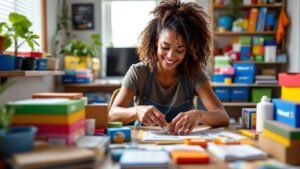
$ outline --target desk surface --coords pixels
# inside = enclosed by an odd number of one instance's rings
[[[210,163],[206,164],[188,164],[180,165],[172,164],[172,166],[176,165],[177,166],[171,168],[184,169],[210,169],[208,168],[216,169],[220,169],[229,168],[227,163],[218,158],[211,154],[210,155]],[[109,153],[106,157],[105,161],[100,165],[102,166],[98,168],[100,169],[100,168],[119,169],[120,167],[120,166],[118,162],[114,162],[111,158],[110,154]],[[132,129],[132,139],[134,140],[138,140],[137,136],[139,130]],[[234,131],[235,133],[235,126],[231,126],[229,129],[230,131]]]

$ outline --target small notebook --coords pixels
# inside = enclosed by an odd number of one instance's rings
[[[160,151],[142,150],[126,150],[123,154],[120,160],[121,169],[142,168],[146,169],[149,168],[153,169],[157,168],[162,169],[166,168],[167,169],[169,167],[169,163],[170,159],[168,153],[165,151]]]
[[[243,145],[245,144],[237,145],[218,145],[211,143],[210,145],[209,143],[208,149],[209,151],[219,158],[225,161],[244,160],[253,160],[266,159],[267,157],[267,153],[261,150],[249,145]]]

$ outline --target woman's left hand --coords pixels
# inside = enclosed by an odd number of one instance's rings
[[[179,135],[186,135],[188,134],[199,124],[200,120],[200,112],[196,110],[192,110],[187,112],[182,112],[177,115],[172,121],[169,126],[169,132],[170,134]]]

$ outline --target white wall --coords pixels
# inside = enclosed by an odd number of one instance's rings
[[[288,64],[288,71],[291,72],[300,72],[300,9],[300,1],[298,0],[288,0],[287,3],[287,15],[289,16],[290,22],[290,23],[287,36],[287,52],[289,57]]]

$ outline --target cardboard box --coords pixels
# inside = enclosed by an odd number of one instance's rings
[[[259,147],[263,150],[267,152],[267,153],[275,158],[280,161],[286,163],[293,165],[300,165],[300,162],[298,154],[299,154],[300,150],[300,146],[285,147],[284,145],[277,142],[263,135],[260,135],[259,138]]]
[[[96,128],[107,128],[108,124],[108,104],[106,103],[104,104],[96,104],[86,105],[85,107],[86,115],[86,119],[96,119]]]

